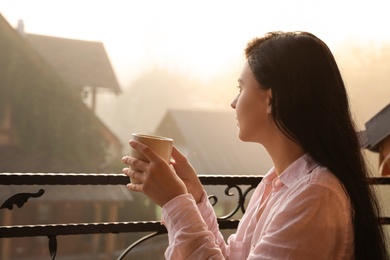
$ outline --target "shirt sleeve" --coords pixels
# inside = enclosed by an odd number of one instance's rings
[[[347,259],[352,259],[352,255],[348,255],[351,250],[346,248],[352,244],[353,234],[350,205],[347,196],[320,185],[310,185],[291,198],[286,199],[275,213],[271,215],[265,231],[258,241],[253,241],[251,252],[248,259]]]
[[[193,197],[189,194],[182,195],[175,198],[170,201],[163,207],[162,211],[163,223],[166,227],[168,231],[169,245],[165,253],[166,259],[225,259],[226,249],[226,245],[220,232],[215,214],[211,205],[208,201],[205,191],[201,202],[197,205]]]

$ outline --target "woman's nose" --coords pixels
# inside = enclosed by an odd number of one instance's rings
[[[231,102],[231,106],[234,110],[236,107],[237,98],[236,98]]]

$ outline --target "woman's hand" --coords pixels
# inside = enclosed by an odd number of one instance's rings
[[[130,183],[127,185],[128,189],[138,192],[142,192],[157,204],[162,207],[169,201],[177,196],[187,193],[187,189],[185,184],[175,172],[173,168],[151,149],[147,146],[137,141],[132,140],[129,142],[131,147],[144,154],[149,161],[149,163],[144,162],[136,158],[128,156],[123,156],[122,161],[130,167],[128,168],[124,168],[123,173],[141,183],[139,184],[134,184]],[[178,163],[178,165],[184,168],[185,164]],[[182,159],[183,157],[177,156]]]
[[[201,200],[203,193],[203,187],[194,169],[186,157],[175,147],[173,147],[172,156],[173,160],[170,164],[175,168],[176,173],[185,184],[187,188],[188,192],[192,194],[196,202],[199,203]]]

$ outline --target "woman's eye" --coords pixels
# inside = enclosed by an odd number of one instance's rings
[[[240,94],[242,90],[241,86],[237,86],[238,90],[239,88],[239,92]]]

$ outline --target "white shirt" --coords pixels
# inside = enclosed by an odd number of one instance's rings
[[[278,177],[272,168],[266,175],[254,192],[245,213],[238,226],[236,234],[231,235],[226,243],[218,229],[218,225],[214,211],[205,193],[201,202],[197,206],[192,196],[188,194],[179,196],[173,199],[163,207],[163,224],[167,227],[169,238],[169,244],[165,255],[167,259],[301,259],[353,259],[354,243],[351,207],[348,197],[338,179],[327,169],[318,165],[310,156],[304,155],[292,164]]]

